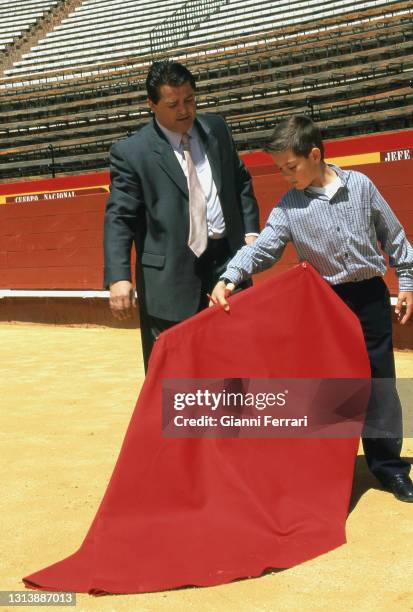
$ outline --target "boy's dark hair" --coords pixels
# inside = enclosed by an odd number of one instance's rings
[[[302,115],[298,115],[285,120],[278,124],[266,146],[265,150],[270,153],[281,152],[291,149],[295,155],[307,157],[314,147],[318,148],[321,153],[321,160],[324,160],[324,148],[320,130],[309,117]]]
[[[195,78],[186,67],[179,63],[168,60],[161,60],[153,63],[148,73],[146,80],[146,86],[148,97],[154,104],[157,104],[160,98],[160,87],[163,85],[168,85],[172,87],[178,87],[188,82],[195,91],[196,87]]]

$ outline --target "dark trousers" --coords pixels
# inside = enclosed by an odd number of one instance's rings
[[[226,270],[227,264],[232,257],[232,254],[226,238],[214,240],[210,239],[206,250],[195,262],[195,273],[201,281],[201,288],[199,304],[197,312],[207,307],[209,302],[207,294],[211,292],[219,278]],[[141,304],[140,309],[140,320],[141,336],[145,373],[147,370],[149,357],[156,339],[160,333],[178,323],[180,321],[172,321],[159,318],[149,315]],[[250,281],[239,285],[236,290],[240,290],[251,285]]]
[[[362,439],[366,460],[370,470],[383,483],[395,474],[409,474],[410,464],[400,458],[402,443],[402,415],[400,402],[395,385],[395,369],[392,339],[391,304],[388,290],[382,278],[375,277],[366,281],[339,284],[332,287],[357,316],[361,324],[371,367],[372,389],[369,404],[367,410],[365,431]],[[374,437],[374,431],[380,431],[380,437]]]

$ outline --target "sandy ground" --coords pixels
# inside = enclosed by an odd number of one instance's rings
[[[111,473],[143,379],[138,331],[103,328],[79,328],[0,324],[0,340],[2,355],[0,369],[2,485],[1,506],[0,590],[22,590],[21,577],[75,552],[93,518]],[[413,611],[413,505],[399,502],[391,495],[381,490],[366,468],[364,458],[357,458],[356,479],[347,530],[348,544],[336,550],[292,569],[213,588],[192,588],[160,593],[126,596],[91,597],[83,594],[77,595],[77,610],[114,611],[133,610],[156,612],[185,609],[210,612],[307,611]],[[398,376],[408,377],[413,375],[413,353],[397,353]],[[413,438],[405,440],[403,455],[413,457]]]

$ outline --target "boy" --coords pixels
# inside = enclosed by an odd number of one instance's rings
[[[233,258],[212,292],[210,304],[217,303],[230,310],[226,298],[236,286],[254,273],[264,270],[279,260],[287,243],[292,241],[301,260],[306,260],[317,270],[358,317],[362,327],[371,366],[372,378],[395,379],[392,333],[390,296],[382,278],[386,270],[386,264],[377,242],[390,258],[390,264],[395,267],[399,278],[399,293],[396,310],[400,323],[405,325],[413,311],[413,250],[397,218],[369,178],[359,172],[344,170],[324,162],[324,150],[320,132],[313,122],[306,116],[295,116],[277,126],[267,147],[282,174],[292,186],[272,211],[265,227],[254,244],[242,247]],[[363,438],[363,445],[368,466],[384,487],[402,501],[413,502],[413,484],[409,476],[410,464],[399,457],[403,439],[394,436],[385,438]],[[402,431],[401,410],[399,399],[392,383],[390,392],[385,401],[373,392],[369,404],[370,414],[374,413],[384,431]]]

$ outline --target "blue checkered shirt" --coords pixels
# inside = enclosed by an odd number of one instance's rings
[[[230,262],[223,276],[236,285],[253,274],[265,270],[279,260],[288,242],[293,242],[300,261],[307,261],[331,284],[359,281],[386,274],[386,262],[382,252],[388,253],[390,266],[395,267],[399,280],[399,291],[413,291],[413,250],[398,219],[370,179],[360,172],[342,169],[331,165],[343,184],[331,199],[307,190],[292,189],[285,194],[270,214],[265,227],[253,244],[240,249]]]

